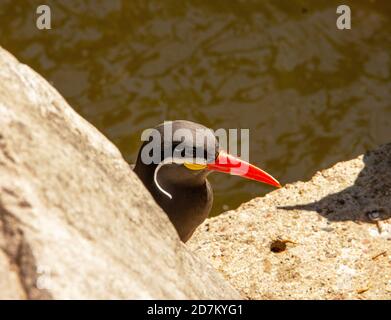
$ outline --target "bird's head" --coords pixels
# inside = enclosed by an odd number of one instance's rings
[[[200,184],[204,183],[207,175],[214,171],[223,172],[228,174],[241,176],[245,178],[255,180],[277,187],[281,186],[279,182],[269,174],[257,167],[235,156],[229,154],[220,148],[218,140],[213,131],[199,124],[190,121],[182,120],[166,121],[145,134],[143,138],[144,142],[140,150],[137,161],[135,171],[144,180],[152,180],[157,188],[170,199],[172,198],[171,194],[166,190],[165,186],[171,184],[188,186]]]

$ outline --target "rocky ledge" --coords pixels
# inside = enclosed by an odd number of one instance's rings
[[[262,198],[256,198],[237,209],[208,220],[200,227],[187,246],[181,243],[172,225],[124,160],[117,148],[91,125],[79,116],[44,79],[0,48],[0,298],[51,298],[55,299],[80,298],[235,299],[241,297],[255,299],[391,299],[391,143],[356,159],[338,164],[315,175],[311,181],[291,184]],[[209,265],[208,260],[220,271],[227,281]]]
[[[164,212],[158,206],[122,157],[118,149],[90,124],[79,116],[43,78],[0,48],[0,299],[51,299],[121,299],[155,298],[160,299],[233,299],[241,297],[204,259],[200,259],[181,242]]]
[[[234,210],[208,220],[201,226],[189,243],[191,248],[211,261],[216,268],[223,273],[226,279],[246,297],[253,299],[391,299],[391,144],[387,144],[354,160],[338,163],[333,167],[318,173],[308,182],[299,182],[288,185],[261,198],[256,198]]]

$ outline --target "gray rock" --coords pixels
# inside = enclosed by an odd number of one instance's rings
[[[154,201],[124,160],[116,147],[91,125],[79,116],[48,83],[28,67],[21,64],[0,47],[0,298],[106,299],[131,298],[200,299],[239,298],[238,293],[206,262],[191,252],[182,244],[167,217]]]
[[[196,232],[189,244],[193,249],[212,261],[214,266],[245,296],[252,299],[391,299],[391,144],[387,144],[354,160],[338,163],[333,167],[318,173],[308,182],[299,182],[290,184],[263,197],[254,199],[238,208],[206,221]]]

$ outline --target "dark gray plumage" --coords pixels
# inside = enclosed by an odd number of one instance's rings
[[[141,152],[148,142],[144,142],[140,149],[134,170],[156,201],[167,214],[177,231],[181,240],[185,242],[189,239],[197,227],[207,218],[213,203],[213,193],[210,185],[206,177],[210,171],[206,169],[196,170],[190,170],[182,164],[173,163],[164,165],[159,169],[158,178],[160,186],[172,195],[172,200],[164,194],[156,185],[154,179],[154,175],[157,164],[144,164],[141,160]],[[169,148],[174,148],[178,143],[183,142],[186,146],[195,150],[199,148],[208,151],[204,156],[205,161],[211,158],[214,158],[218,151],[218,145],[217,140],[211,130],[199,124],[193,122],[182,120],[177,120],[158,125],[155,129],[158,130],[162,137],[162,153],[164,153],[165,142],[172,141]],[[181,141],[175,141],[172,135],[165,137],[164,126],[171,123],[173,135],[179,129],[187,129],[192,133],[193,139]],[[209,148],[212,144],[206,144],[206,140],[200,142],[196,142],[195,135],[197,129],[207,130],[208,134],[208,139],[213,142],[213,148]],[[172,155],[172,149],[168,152]],[[162,154],[162,159],[164,159],[164,154]]]

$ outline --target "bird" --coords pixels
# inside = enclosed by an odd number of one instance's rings
[[[207,178],[210,173],[214,171],[228,173],[259,181],[277,187],[281,187],[280,183],[269,174],[257,167],[228,153],[220,147],[218,139],[212,130],[200,124],[186,120],[176,120],[162,122],[154,128],[155,135],[150,134],[139,149],[134,171],[158,204],[164,211],[175,228],[182,242],[187,242],[199,225],[203,223],[208,216],[213,204],[213,190]],[[155,161],[145,161],[146,155],[151,157],[151,142],[154,142],[153,146],[159,146]],[[197,133],[203,132],[203,139],[197,139]],[[186,134],[175,134],[185,132]]]

